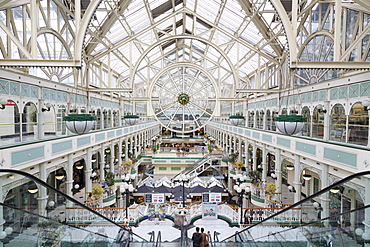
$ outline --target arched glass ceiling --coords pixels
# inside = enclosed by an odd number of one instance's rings
[[[232,97],[235,88],[247,88],[249,83],[248,75],[254,72],[259,66],[263,67],[267,64],[272,66],[278,64],[278,60],[283,56],[283,49],[285,45],[285,38],[284,31],[269,0],[259,1],[213,0],[157,0],[151,1],[133,0],[128,5],[127,1],[113,1],[103,0],[98,7],[86,33],[85,50],[90,64],[102,65],[112,69],[119,77],[116,87],[129,87],[131,73],[136,73],[133,81],[134,93],[139,96],[147,95],[147,89],[156,74],[170,64],[180,62],[196,63],[204,68],[215,77],[218,84],[229,81],[227,88],[219,88],[222,93],[221,97]]]

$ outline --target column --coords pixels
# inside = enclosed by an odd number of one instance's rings
[[[37,125],[35,125],[35,127],[37,126],[37,139],[41,140],[44,139],[44,112],[42,112],[42,109],[44,105],[44,101],[43,99],[39,99],[38,102],[38,110]]]
[[[238,140],[239,140],[237,150],[239,154],[238,156],[238,160],[242,161],[242,155],[243,151],[241,147],[242,141],[239,137]]]
[[[253,170],[254,172],[257,168],[257,146],[255,141],[253,141],[253,152],[252,156],[253,162]]]
[[[369,205],[370,203],[370,179],[367,175],[365,178],[365,200],[364,204],[367,205]],[[365,217],[364,222],[370,223],[370,208],[366,208],[365,211]],[[366,224],[365,227],[364,232],[370,233],[370,228],[369,224]],[[365,243],[364,247],[370,247],[370,243]]]
[[[47,195],[47,188],[43,186],[37,186],[39,187],[38,196],[37,201],[38,199],[38,213],[43,216],[47,216],[47,212],[46,209],[48,196]],[[45,182],[47,181],[46,163],[41,163],[40,165],[39,163],[40,179]],[[41,221],[44,219],[40,218]]]
[[[329,192],[325,192],[327,193],[322,194],[320,198],[321,200],[321,205],[323,209],[322,213],[321,218],[325,218],[329,217],[330,214],[329,201],[330,203]],[[328,170],[329,166],[327,164],[323,164],[322,162],[321,167],[322,167],[321,172],[321,189],[322,189],[326,188],[329,184],[328,179],[329,181],[329,177]],[[326,219],[325,224],[327,226],[328,226],[328,222]]]
[[[3,206],[0,205],[0,231],[1,233],[4,229],[3,230],[3,225],[5,222],[5,220],[3,218]],[[3,199],[3,191],[2,182],[2,178],[0,175],[0,201],[3,202],[4,202]],[[4,246],[2,241],[0,241],[0,247],[3,247]]]
[[[127,136],[124,140],[125,144],[125,151],[124,149],[125,154],[124,161],[127,161],[128,159],[128,138]]]
[[[71,197],[73,197],[72,189],[73,183],[73,156],[72,154],[68,154],[68,164],[66,168],[66,194]],[[66,208],[67,207],[71,207],[73,206],[71,201],[69,200],[67,200]]]
[[[280,149],[276,149],[275,154],[275,171],[276,179],[275,183],[276,187],[276,193],[281,193],[282,191],[282,175],[281,168],[282,162],[281,155],[281,151]],[[277,194],[279,195],[280,198],[281,196],[281,194]],[[280,200],[281,202],[281,197]]]
[[[104,124],[105,120],[105,116],[103,108],[100,113],[101,113],[101,129],[104,129],[105,128]]]
[[[249,147],[248,141],[246,138],[244,141],[244,150],[243,150],[245,158],[244,165],[245,168],[246,166],[246,171],[249,171],[250,170],[249,161],[249,154],[248,145]]]
[[[326,141],[330,139],[330,135],[329,131],[330,127],[330,111],[329,113],[330,106],[330,102],[325,100],[324,107],[327,111],[327,113],[324,113],[324,133],[323,140]]]
[[[266,144],[262,144],[262,161],[261,166],[263,170],[262,171],[262,181],[265,181],[266,183],[267,177],[267,157]]]
[[[261,112],[264,114],[263,117],[263,130],[266,130],[267,128],[267,112],[265,111]]]
[[[122,150],[123,138],[121,138],[119,139],[118,148],[118,167],[121,167],[122,162],[123,164],[122,158],[123,152]]]
[[[294,203],[300,201],[301,197],[301,183],[300,179],[301,175],[300,162],[300,156],[296,154],[295,153],[294,168],[294,182],[293,180],[294,187],[296,191],[296,193],[294,193]]]
[[[87,147],[85,162],[85,192],[88,193],[92,192],[92,182],[91,178],[92,170],[92,160],[91,162],[92,156],[92,149],[90,146],[88,149]]]
[[[101,152],[100,150],[101,155],[100,166],[100,181],[103,181],[105,178],[105,168],[104,170],[105,166],[105,150],[103,144],[101,147]]]
[[[111,152],[110,155],[111,153],[110,160],[110,172],[114,173],[115,171],[114,162],[116,157],[115,154],[114,146],[114,142],[112,140],[110,147]]]

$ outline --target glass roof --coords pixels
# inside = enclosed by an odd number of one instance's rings
[[[281,23],[274,21],[275,12],[269,1],[243,1],[241,5],[238,0],[204,0],[200,1],[192,0],[156,0],[150,1],[134,0],[126,7],[124,1],[110,1],[102,0],[89,26],[85,40],[87,55],[94,64],[109,64],[115,73],[119,74],[122,80],[127,80],[131,72],[134,91],[139,97],[138,91],[145,93],[150,84],[159,72],[174,63],[192,63],[204,69],[220,87],[221,97],[234,97],[235,84],[249,83],[249,77],[259,66],[274,65],[282,55],[285,44],[285,36]]]

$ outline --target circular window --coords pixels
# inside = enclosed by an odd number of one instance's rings
[[[173,67],[161,72],[156,78],[151,93],[151,102],[153,111],[156,118],[164,127],[179,133],[190,133],[203,127],[212,117],[216,101],[216,91],[210,76],[200,68],[193,65],[181,65]]]

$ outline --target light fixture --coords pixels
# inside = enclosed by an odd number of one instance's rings
[[[319,113],[327,113],[327,110],[323,108],[323,105],[321,104],[319,104],[315,107],[317,108]]]
[[[65,176],[63,168],[62,170],[57,171],[55,177],[57,180],[62,180]]]
[[[51,199],[48,203],[49,208],[50,207],[54,207],[55,206],[55,202],[52,200]]]
[[[271,173],[271,178],[275,180],[277,179],[277,177],[275,173]]]
[[[274,119],[277,127],[281,133],[288,135],[294,135],[300,132],[303,128],[307,119],[301,115],[279,115],[279,117],[275,117]]]
[[[94,126],[96,117],[89,114],[69,114],[68,116],[64,116],[63,119],[66,123],[67,128],[72,132],[80,135],[89,132]]]
[[[330,192],[335,194],[339,192],[340,190],[340,188],[339,187],[335,187],[333,188],[332,189],[331,187]]]
[[[289,185],[288,188],[289,191],[295,193],[296,193],[296,192],[295,188],[291,185]]]
[[[29,187],[28,190],[29,193],[34,194],[38,192],[38,187],[35,185],[33,185]]]
[[[320,207],[320,205],[316,200],[313,204],[314,207],[316,208]]]
[[[125,123],[128,125],[135,125],[139,120],[139,116],[137,115],[128,115],[124,116]]]
[[[97,159],[96,158],[92,158],[91,161],[92,163],[96,162]]]
[[[370,98],[368,98],[366,99],[361,102],[362,106],[366,107],[365,108],[365,110],[368,110],[368,106],[370,106]]]
[[[7,176],[7,178],[12,179],[14,179],[14,176],[15,175],[11,174]]]
[[[10,235],[13,231],[12,227],[7,227],[3,230],[5,231],[7,235]]]
[[[1,98],[0,101],[0,109],[5,109],[6,103],[7,105],[8,100],[4,98]]]
[[[355,234],[359,236],[360,236],[364,233],[363,229],[359,228],[358,227],[355,231]]]
[[[80,162],[75,165],[78,170],[79,170],[83,169],[84,165]]]
[[[286,169],[290,171],[293,170],[294,170],[294,165],[290,164],[288,164],[287,166],[286,164]]]
[[[0,239],[4,239],[7,235],[8,234],[4,231],[0,231]]]
[[[312,179],[312,175],[308,174],[304,174],[302,175],[303,179],[307,181]]]
[[[245,116],[237,115],[231,115],[233,116],[229,116],[229,120],[231,123],[232,124],[236,126],[241,125],[245,118],[243,117]]]
[[[41,112],[49,111],[50,111],[50,110],[52,106],[50,103],[47,103],[45,106],[47,107],[45,108],[40,109],[43,111]]]
[[[79,184],[75,184],[74,187],[76,190],[79,189],[80,185],[79,187]]]
[[[112,151],[110,149],[106,149],[105,152],[106,153],[108,154]]]

